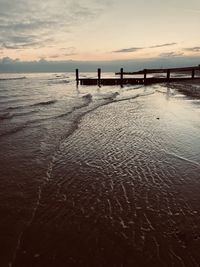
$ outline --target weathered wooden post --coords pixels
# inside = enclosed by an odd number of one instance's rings
[[[195,69],[192,69],[192,79],[194,79],[195,75]]]
[[[100,88],[101,84],[101,69],[99,67],[97,71],[98,73],[98,85]]]
[[[148,83],[147,82],[147,69],[144,69],[144,84]]]
[[[170,69],[168,69],[167,72],[167,81],[171,80],[170,79]]]
[[[76,84],[78,88],[79,82],[79,71],[80,70],[76,69]]]
[[[120,71],[120,79],[121,87],[123,87],[123,68],[121,68]]]

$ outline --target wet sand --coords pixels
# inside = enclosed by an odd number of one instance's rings
[[[0,267],[97,267],[166,267],[176,266],[195,267],[200,265],[200,121],[200,100],[195,97],[190,97],[170,87],[164,87],[159,85],[149,86],[104,87],[100,88],[92,87],[75,87],[73,76],[62,74],[58,77],[52,74],[30,74],[24,79],[1,81],[0,96],[0,181],[0,252]]]
[[[139,267],[156,266],[199,266],[200,259],[200,148],[199,107],[180,95],[175,95],[160,89],[154,94],[125,101],[113,103],[99,108],[83,117],[76,131],[60,144],[59,148],[53,156],[47,184],[41,189],[40,196],[37,208],[28,227],[23,231],[13,266],[21,267],[34,266],[71,266],[123,267],[135,266]]]

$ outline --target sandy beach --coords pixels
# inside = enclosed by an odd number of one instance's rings
[[[199,140],[200,132],[199,122],[200,108],[199,98],[192,98],[180,92],[177,84],[166,87],[159,85],[140,87],[128,86],[122,89],[118,87],[108,87],[96,88],[80,87],[78,92],[72,79],[62,78],[49,80],[49,76],[38,76],[15,82],[15,92],[1,100],[2,107],[10,105],[9,113],[1,110],[2,121],[0,143],[1,147],[0,158],[1,181],[0,206],[1,221],[0,226],[2,255],[0,265],[12,267],[48,267],[52,266],[97,267],[138,267],[199,266],[200,262],[200,144]],[[31,84],[32,94],[22,98],[22,87],[27,88]],[[5,81],[5,88],[1,90],[1,95],[7,96]],[[43,86],[36,87],[36,79]],[[63,85],[62,79],[70,81]],[[45,85],[50,83],[48,91]]]

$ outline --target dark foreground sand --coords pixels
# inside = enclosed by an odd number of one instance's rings
[[[200,100],[195,97],[189,97],[173,89],[157,85],[141,87],[133,86],[125,87],[79,88],[79,93],[73,83],[58,87],[54,85],[46,87],[43,77],[33,80],[31,90],[27,91],[30,80],[19,80],[14,90],[7,90],[15,84],[5,83],[5,88],[0,90],[1,104],[7,109],[1,113],[0,139],[0,267],[197,267],[200,263],[200,106]]]
[[[49,181],[42,189],[38,206],[30,224],[22,233],[13,266],[22,267],[95,267],[198,267],[200,262],[200,147],[199,108],[198,104],[178,95],[171,94],[165,90],[165,93],[156,92],[151,95],[137,97],[131,100],[112,103],[95,110],[82,118],[78,129],[62,143],[54,155],[49,173]]]

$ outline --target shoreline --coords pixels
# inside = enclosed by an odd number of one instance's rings
[[[173,89],[175,89],[184,94],[187,96],[191,97],[200,98],[200,77],[198,80],[194,80],[181,82],[176,82],[164,85],[165,87],[169,87]]]

